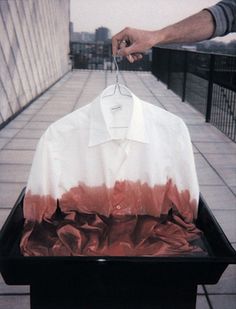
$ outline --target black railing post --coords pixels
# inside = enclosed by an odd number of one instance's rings
[[[171,49],[168,50],[168,54],[167,61],[168,61],[167,68],[167,89],[171,88],[170,87],[170,80],[171,70],[171,66],[172,54]]]
[[[156,77],[156,65],[157,67],[156,60],[156,47],[152,47],[152,55],[151,70],[152,74]]]
[[[211,116],[212,100],[213,82],[214,67],[215,63],[215,55],[211,53],[210,58],[209,70],[208,85],[207,103],[206,110],[206,119],[205,117],[206,122],[210,122]]]
[[[184,64],[183,79],[183,83],[182,98],[182,102],[186,101],[185,100],[186,88],[187,72],[188,61],[187,56],[188,58],[188,52],[186,51],[184,51]]]

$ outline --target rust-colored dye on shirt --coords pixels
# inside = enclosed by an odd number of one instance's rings
[[[64,213],[76,210],[85,213],[96,213],[107,216],[112,215],[146,215],[159,216],[162,214],[167,214],[170,208],[176,207],[178,211],[186,220],[191,222],[196,215],[196,210],[197,206],[195,200],[191,200],[189,190],[184,190],[179,192],[175,184],[169,179],[165,185],[155,185],[152,187],[145,183],[124,180],[125,181],[116,181],[112,188],[107,188],[106,185],[92,187],[80,182],[77,186],[72,188],[67,192],[63,194],[60,200],[60,207]]]
[[[201,232],[194,226],[193,219],[196,213],[196,201],[191,201],[189,190],[179,192],[170,179],[166,185],[156,185],[152,188],[146,183],[127,181],[117,181],[113,188],[108,188],[104,185],[95,187],[90,187],[83,183],[79,183],[77,187],[72,188],[62,196],[58,203],[53,198],[34,195],[29,192],[25,196],[24,212],[26,220],[21,245],[22,253],[27,256],[39,256],[60,255],[71,256],[90,255],[102,256],[106,255],[115,256],[139,256],[182,255],[202,252],[201,248],[193,244],[201,236]]]

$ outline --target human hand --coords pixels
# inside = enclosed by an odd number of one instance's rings
[[[143,57],[141,53],[147,50],[156,44],[155,39],[155,31],[151,31],[141,30],[127,27],[112,37],[112,50],[113,56],[117,55],[121,56],[125,56],[128,60],[128,61],[132,63],[135,61],[139,60]]]

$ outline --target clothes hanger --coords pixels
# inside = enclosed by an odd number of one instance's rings
[[[129,89],[123,85],[122,86],[119,82],[119,69],[118,64],[116,58],[116,56],[111,56],[113,57],[113,61],[115,65],[116,71],[116,81],[114,87],[113,93],[101,96],[104,97],[102,98],[107,97],[114,96],[118,90],[118,93],[122,96],[126,96],[131,97],[133,96],[129,93]],[[126,93],[123,93],[121,90],[122,88],[126,90]]]
[[[116,80],[115,84],[108,86],[103,92],[103,93],[107,91],[107,89],[112,88],[113,88],[113,92],[108,94],[102,94],[102,99],[107,97],[111,97],[116,95],[117,93],[119,98],[119,96],[122,96],[132,98],[133,96],[130,90],[125,86],[119,83],[119,68],[117,63],[116,56],[113,56],[113,61],[115,65],[116,71]],[[129,124],[122,124],[120,125],[110,125],[109,128],[112,129],[127,129],[129,126]],[[121,105],[119,103],[117,106],[117,104],[111,108],[113,110],[122,108],[121,107]],[[124,91],[122,91],[123,89]],[[125,91],[125,93],[123,92]],[[133,103],[133,100],[132,101]]]

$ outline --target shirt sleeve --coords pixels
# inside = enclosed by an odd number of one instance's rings
[[[60,173],[60,162],[57,157],[57,153],[53,139],[53,131],[49,128],[44,134],[41,138],[37,146],[32,165],[27,185],[26,192],[24,200],[24,216],[27,221],[35,222],[39,222],[50,219],[55,212],[56,211],[58,194],[58,185]]]
[[[236,32],[236,0],[224,0],[219,2],[215,5],[205,9],[207,10],[211,13],[214,19],[215,25],[215,31],[212,37],[223,36],[231,32]]]

